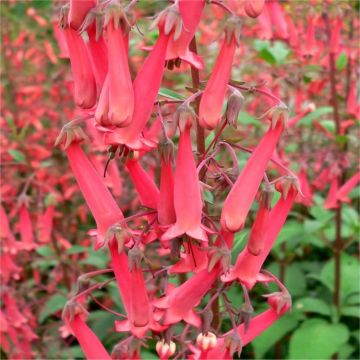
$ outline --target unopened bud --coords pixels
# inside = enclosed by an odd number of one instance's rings
[[[176,344],[172,341],[166,342],[165,340],[161,340],[157,342],[156,347],[156,351],[160,358],[161,359],[167,359],[173,355],[175,354],[176,348]]]
[[[197,337],[197,344],[199,348],[203,351],[208,351],[214,348],[216,348],[215,347],[217,343],[217,338],[215,334],[211,332],[206,332],[208,333],[200,333]]]
[[[264,7],[265,1],[266,0],[247,0],[245,3],[244,9],[246,14],[247,15],[252,18],[257,18],[262,12]]]
[[[237,121],[239,114],[244,102],[244,98],[240,91],[235,89],[232,93],[228,99],[226,111],[226,120],[228,123],[236,128],[237,124]]]

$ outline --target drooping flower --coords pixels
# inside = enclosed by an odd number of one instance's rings
[[[271,126],[261,140],[249,159],[224,202],[223,209],[221,215],[221,227],[225,230],[235,232],[240,230],[244,225],[248,212],[258,190],[268,163],[284,128],[285,119],[278,121],[274,119],[276,124],[275,127]]]
[[[76,141],[71,142],[77,136],[72,133],[79,134],[79,130],[75,126],[72,130],[69,126],[68,130],[62,131],[56,143],[65,142],[65,150],[74,175],[77,182],[97,225],[97,242],[95,248],[98,248],[104,245],[105,234],[109,227],[123,219],[123,214],[104,182],[92,163],[87,157],[81,147],[78,141],[81,141],[81,137]],[[70,145],[69,143],[68,138],[70,138]]]
[[[179,236],[185,234],[192,238],[203,241],[207,241],[207,236],[201,223],[202,215],[202,209],[203,205],[195,160],[192,152],[192,148],[190,132],[192,123],[195,118],[194,112],[188,107],[184,108],[180,107],[177,112],[180,134],[177,158],[174,185],[174,204],[176,216],[176,222],[162,235],[162,240],[169,240]]]
[[[324,208],[327,209],[331,209],[339,207],[339,203],[336,196],[337,196],[337,192],[339,187],[338,184],[338,177],[334,175],[331,181],[329,190],[326,198],[324,204]]]
[[[66,11],[62,15],[61,22],[65,36],[69,52],[72,73],[74,81],[74,94],[75,104],[81,108],[86,109],[92,108],[95,104],[97,95],[96,83],[86,45],[81,35],[75,30],[68,25],[66,18]],[[76,5],[82,1],[75,1]]]
[[[140,150],[147,147],[153,147],[155,143],[147,141],[140,135],[144,129],[152,111],[153,105],[159,90],[164,71],[166,52],[170,36],[172,36],[177,27],[178,22],[170,22],[171,18],[168,16],[170,11],[167,8],[161,15],[158,21],[159,26],[159,37],[154,47],[146,59],[143,65],[137,75],[133,83],[135,103],[134,111],[132,121],[126,128],[120,129],[105,133],[105,141],[109,144],[123,144],[134,150]]]
[[[218,126],[220,122],[222,114],[222,107],[227,90],[231,72],[232,63],[236,48],[239,44],[240,38],[241,25],[238,18],[234,16],[228,20],[226,29],[225,30],[225,37],[223,41],[222,46],[211,74],[210,78],[202,95],[199,110],[199,121],[201,126],[209,130],[211,130]]]
[[[248,251],[253,255],[258,256],[264,249],[269,216],[271,209],[271,204],[273,192],[271,188],[269,189],[265,189],[261,194],[260,202],[258,211],[251,229],[247,246]]]
[[[290,211],[296,196],[298,192],[296,184],[291,181],[290,184],[285,185],[282,192],[282,196],[270,213],[266,224],[267,226],[265,236],[263,250],[258,255],[254,255],[249,251],[248,246],[240,253],[233,268],[230,271],[230,273],[222,277],[223,281],[227,282],[237,279],[249,289],[251,289],[255,284],[262,266],[268,255],[277,237],[283,226]]]
[[[303,44],[304,47],[302,51],[302,55],[305,56],[314,56],[316,53],[317,49],[316,45],[315,32],[315,25],[317,20],[315,16],[309,16],[307,23],[306,38],[305,42]]]
[[[178,7],[183,24],[180,35],[177,39],[171,38],[168,45],[166,56],[166,60],[171,60],[179,58],[189,63],[197,69],[202,69],[204,66],[202,59],[195,53],[189,50],[189,45],[194,36],[200,20],[205,4],[205,0],[179,0]]]
[[[96,360],[103,359],[112,359],[108,353],[99,339],[94,332],[90,329],[86,323],[86,319],[87,313],[85,309],[79,304],[70,300],[65,306],[63,313],[63,318],[65,322],[71,330],[74,335],[77,339],[87,359],[92,359]]]
[[[36,248],[38,246],[37,245],[34,241],[34,233],[32,224],[29,212],[25,203],[25,201],[20,207],[19,213],[20,233],[21,237],[22,245],[24,249],[30,251]]]
[[[131,159],[128,159],[125,164],[126,167],[129,172],[130,176],[139,196],[140,202],[143,206],[154,209],[156,209],[158,204],[159,195],[159,191],[156,185],[147,172],[143,169],[138,160],[135,157]]]
[[[97,0],[70,0],[70,8],[68,16],[68,22],[71,28],[75,30],[78,30],[81,26],[86,16],[91,9],[96,6],[97,2]]]
[[[262,12],[265,4],[265,0],[255,0],[257,1],[250,0],[246,0],[244,7],[244,8],[246,15],[247,15],[253,18],[257,18]]]
[[[198,305],[201,300],[211,288],[221,271],[219,266],[216,266],[212,271],[204,270],[194,275],[188,280],[177,288],[173,288],[169,287],[166,296],[158,299],[154,301],[154,306],[161,309],[165,309],[164,324],[173,324],[183,320],[196,327],[200,327],[201,323],[201,318],[193,311],[194,307]]]
[[[108,44],[109,80],[109,113],[108,117],[110,125],[121,127],[125,127],[131,123],[134,110],[134,92],[128,63],[128,59],[124,37],[124,33],[129,31],[127,24],[123,26],[122,17],[122,10],[121,6],[111,2],[107,9],[109,13],[106,17],[106,22]]]
[[[355,188],[360,181],[360,172],[357,172],[340,187],[336,194],[336,197],[338,201],[350,203],[350,200],[348,197],[349,193]]]
[[[109,76],[108,74],[105,78],[100,94],[100,95],[97,106],[96,105],[95,116],[95,120],[99,125],[106,126],[110,125],[108,114],[109,114]]]
[[[270,15],[271,21],[275,29],[275,34],[279,37],[283,39],[287,39],[288,37],[288,33],[287,24],[285,18],[284,12],[278,0],[273,0],[265,3],[268,8],[268,10]]]
[[[173,144],[169,139],[159,143],[159,149],[161,165],[160,184],[160,190],[158,199],[157,210],[158,221],[160,225],[166,226],[172,224],[176,221],[176,217],[174,205],[174,182],[172,165],[173,161]]]

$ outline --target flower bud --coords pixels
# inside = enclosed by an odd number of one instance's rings
[[[235,89],[232,93],[228,99],[226,111],[226,120],[228,123],[236,128],[237,126],[237,119],[244,102],[244,98],[240,91]]]
[[[211,332],[206,332],[208,333],[200,333],[197,337],[197,344],[199,348],[203,351],[207,351],[212,349],[215,348],[215,347],[217,343],[217,338],[215,334]]]
[[[252,316],[254,311],[253,307],[249,304],[245,303],[240,307],[239,314],[239,320],[244,323],[245,327],[245,332],[248,330]]]
[[[266,0],[247,0],[245,3],[244,9],[246,14],[247,15],[252,18],[257,18],[262,12],[264,7],[265,1]]]
[[[166,342],[165,340],[161,340],[157,342],[156,347],[156,351],[160,358],[161,359],[167,359],[173,355],[175,355],[174,354],[176,350],[176,344],[172,341]]]

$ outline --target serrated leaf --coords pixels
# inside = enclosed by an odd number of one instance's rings
[[[44,307],[40,313],[39,318],[39,322],[41,323],[48,317],[58,311],[62,309],[65,304],[67,300],[68,299],[64,296],[60,294],[55,294],[48,299]]]
[[[347,341],[349,337],[349,332],[346,326],[342,324],[333,324],[321,319],[311,319],[304,322],[299,329],[296,330],[291,338],[290,342],[289,357],[291,359],[330,359]]]
[[[167,88],[160,88],[158,93],[161,97],[162,96],[175,100],[184,100],[184,98],[183,96],[179,94],[174,91]]]
[[[24,154],[20,151],[15,149],[12,149],[8,150],[8,152],[15,161],[19,163],[25,163],[26,159]]]

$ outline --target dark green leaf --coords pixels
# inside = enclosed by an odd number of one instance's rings
[[[68,299],[64,296],[59,294],[55,294],[49,298],[44,307],[41,311],[39,317],[39,322],[41,323],[48,317],[53,314],[62,309]]]
[[[25,155],[20,151],[15,149],[11,149],[7,151],[15,161],[19,163],[25,163],[26,159],[25,160]]]

